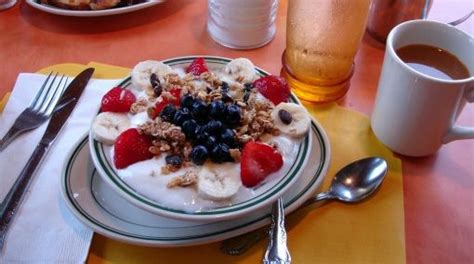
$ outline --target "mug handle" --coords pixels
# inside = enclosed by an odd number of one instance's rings
[[[443,144],[448,143],[455,140],[468,139],[473,139],[474,137],[474,127],[452,126],[448,131],[443,140]],[[464,96],[468,103],[473,103],[474,101],[474,87],[472,87],[465,90]]]

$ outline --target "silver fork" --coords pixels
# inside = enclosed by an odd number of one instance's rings
[[[38,127],[49,119],[60,97],[66,86],[67,77],[63,74],[57,82],[58,73],[54,74],[54,77],[52,71],[47,77],[40,89],[31,103],[17,118],[12,126],[0,141],[0,151],[6,148],[12,140],[16,138],[21,133]],[[52,80],[50,80],[52,76]]]

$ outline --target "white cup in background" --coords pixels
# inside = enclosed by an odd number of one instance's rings
[[[398,25],[389,34],[386,44],[386,50],[373,113],[371,119],[372,128],[377,138],[395,152],[409,156],[426,156],[434,153],[444,144],[454,140],[474,138],[474,128],[456,126],[455,122],[466,102],[474,102],[474,39],[467,33],[446,24],[432,21],[420,20],[413,20]],[[468,69],[470,76],[464,79],[449,80],[435,78],[415,70],[402,61],[396,53],[396,49],[412,44],[422,44],[437,47],[445,50],[458,58]]]

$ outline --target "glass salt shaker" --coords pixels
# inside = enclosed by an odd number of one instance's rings
[[[276,18],[278,6],[278,0],[208,0],[208,15],[207,30],[214,41],[226,47],[236,49],[251,49],[263,46],[270,42],[274,38],[276,31]]]

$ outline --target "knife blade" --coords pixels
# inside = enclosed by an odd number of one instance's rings
[[[18,177],[1,204],[0,211],[0,251],[2,250],[7,232],[11,222],[17,211],[26,192],[36,170],[47,152],[75,107],[83,91],[90,79],[94,71],[94,68],[87,68],[74,78],[72,82],[70,83],[61,97],[48,125],[44,134]]]

